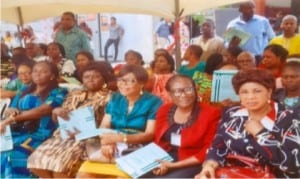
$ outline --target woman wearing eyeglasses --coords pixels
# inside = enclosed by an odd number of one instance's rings
[[[117,134],[106,134],[101,136],[101,153],[106,161],[110,163],[113,162],[117,152],[117,143],[136,144],[145,144],[151,142],[154,137],[154,130],[156,113],[162,102],[159,98],[147,92],[142,91],[144,86],[148,80],[148,76],[146,71],[143,67],[135,65],[124,65],[119,72],[117,80],[117,86],[120,92],[113,94],[105,109],[105,114],[100,127],[103,128],[110,128],[121,132]],[[100,170],[101,166],[103,169],[103,163],[84,162],[79,171],[78,177],[103,177],[104,173]],[[98,170],[95,170],[95,166]]]
[[[158,111],[156,119],[155,138],[155,142],[164,149],[174,158],[174,162],[160,161],[160,167],[155,169],[144,177],[173,178],[192,178],[201,168],[201,164],[204,160],[205,154],[213,139],[217,126],[217,124],[220,118],[220,111],[219,109],[200,102],[198,103],[196,86],[194,82],[190,77],[183,75],[176,75],[171,77],[166,84],[166,88],[172,100],[172,103],[163,105]]]

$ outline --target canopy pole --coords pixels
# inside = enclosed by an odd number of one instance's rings
[[[179,8],[180,7],[179,0],[175,0],[175,23],[174,28],[175,44],[175,59],[176,69],[178,70],[181,65],[181,53],[180,36],[180,17],[183,12],[183,8],[181,11]]]
[[[25,39],[23,39],[22,34],[23,30],[23,26],[24,22],[23,20],[21,8],[19,7],[17,7],[18,16],[19,20],[19,25],[17,25],[18,33],[20,33],[21,37],[21,46],[24,47],[25,47]]]

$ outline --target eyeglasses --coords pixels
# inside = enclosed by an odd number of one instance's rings
[[[117,82],[120,83],[131,85],[132,85],[138,81],[135,79],[129,79],[121,78],[117,78]]]
[[[174,97],[178,97],[182,96],[183,92],[185,95],[190,95],[194,94],[194,88],[192,87],[188,87],[184,88],[180,88],[171,90],[171,94],[172,93]]]

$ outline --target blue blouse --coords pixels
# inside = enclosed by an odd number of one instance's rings
[[[128,102],[125,96],[118,93],[113,94],[111,98],[106,107],[106,113],[111,115],[111,128],[127,133],[135,133],[138,131],[144,131],[146,127],[147,120],[154,120],[158,109],[163,102],[157,97],[145,91],[135,103],[132,110],[128,114]]]
[[[23,92],[29,87],[23,87],[21,91],[17,93],[17,94],[13,100],[10,107],[19,109],[21,111],[30,110],[37,107],[41,106],[43,104],[47,104],[51,106],[53,108],[61,106],[67,93],[67,90],[63,88],[56,88],[50,91],[48,96],[47,97],[43,102],[40,97],[31,93],[27,94],[26,95],[21,97],[22,92]],[[52,115],[49,115],[41,117],[39,127],[37,131],[31,134],[32,136],[33,137],[38,139],[39,140],[43,140],[49,137],[56,128],[56,124],[52,121],[51,116]],[[16,136],[20,137],[20,132],[13,132],[12,136]],[[23,134],[22,136],[26,136],[26,133],[25,135]]]

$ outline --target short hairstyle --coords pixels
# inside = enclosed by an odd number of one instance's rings
[[[133,50],[128,50],[125,54],[125,60],[129,54],[131,54],[135,56],[136,58],[140,60],[142,66],[143,64],[144,66],[143,56],[141,55],[142,54],[137,51]]]
[[[215,27],[215,22],[211,19],[208,18],[204,20],[204,21],[201,25],[205,24],[204,23],[209,23],[214,29]]]
[[[184,79],[190,81],[190,83],[191,83],[193,87],[195,92],[195,96],[199,95],[197,93],[197,88],[195,83],[193,79],[190,77],[186,75],[180,74],[176,74],[174,75],[170,78],[168,80],[166,83],[165,88],[168,92],[171,92],[171,90],[173,82],[177,80],[178,79]]]
[[[283,66],[283,70],[287,68],[290,68],[294,70],[299,72],[300,74],[300,62],[296,61],[290,61],[284,64],[286,65]]]
[[[141,83],[146,84],[147,80],[148,80],[148,76],[147,72],[142,66],[134,65],[132,65],[126,64],[122,66],[119,72],[118,77],[122,77],[130,73],[133,73],[138,83]]]
[[[288,56],[288,52],[285,48],[280,45],[276,44],[270,44],[272,45],[267,45],[269,46],[265,47],[264,51],[269,50],[274,54],[275,54],[275,56],[279,57],[281,62],[285,62]]]
[[[75,21],[75,14],[73,12],[67,11],[62,14],[64,15],[66,15],[71,16]]]
[[[255,2],[252,0],[247,0],[247,1],[240,3],[239,5],[240,9],[242,6],[250,6],[254,8],[255,6]]]
[[[230,47],[226,49],[228,53],[229,53],[233,56],[236,57],[242,52],[244,51],[239,47],[237,46],[232,46],[234,47]]]
[[[76,54],[75,58],[76,58],[80,55],[82,55],[88,58],[89,61],[94,61],[94,56],[92,55],[93,54],[88,51],[86,51],[82,50],[84,51],[80,51]]]
[[[112,16],[111,19],[114,19],[112,20],[116,21],[116,17]]]
[[[21,55],[22,54],[26,55],[26,49],[23,47],[17,47],[13,48],[12,52],[13,50],[13,56],[14,54],[15,51],[19,51]]]
[[[151,66],[154,67],[155,64],[158,57],[163,56],[167,61],[167,62],[170,66],[170,72],[173,72],[175,69],[175,63],[173,57],[168,53],[162,53],[158,55],[157,55]]]
[[[57,42],[51,42],[53,43],[49,43],[47,47],[47,49],[50,45],[54,45],[58,47],[61,54],[64,59],[65,57],[66,53],[65,55],[65,50],[63,45]]]
[[[26,66],[30,68],[32,71],[32,69],[36,62],[33,60],[28,60],[23,62],[22,62],[18,65],[17,70],[18,71],[21,65],[22,66]]]
[[[23,63],[25,63],[29,61],[32,61],[24,54],[16,54],[18,55],[13,55],[11,59],[11,61],[16,67],[17,69],[19,65]]]
[[[41,48],[43,51],[43,55],[46,55],[47,49],[47,45],[43,43],[39,43],[38,45],[40,49]]]
[[[105,63],[99,61],[97,62],[95,61],[88,64],[88,65],[83,68],[80,74],[80,78],[82,79],[84,73],[88,71],[95,71],[99,73],[100,73],[103,78],[105,83],[106,83],[110,82],[112,77],[111,74],[110,70]]]
[[[211,54],[207,59],[206,64],[204,71],[206,73],[210,75],[212,75],[214,71],[214,70],[218,69],[218,68],[223,62],[223,55],[219,53],[215,53]]]
[[[268,89],[272,89],[273,93],[275,89],[275,78],[272,74],[272,73],[266,70],[260,69],[250,69],[248,70],[242,70],[237,73],[232,79],[233,88],[234,88],[236,94],[238,94],[240,89],[242,85],[249,82],[253,82],[258,83],[262,85]]]
[[[198,45],[190,45],[188,48],[191,52],[192,53],[198,58],[200,58],[203,52],[203,49]]]
[[[291,19],[295,21],[297,25],[298,18],[297,20],[297,17],[294,15],[289,14],[287,15],[286,15],[282,18],[282,22],[283,24],[285,20],[286,22],[286,20]]]
[[[240,57],[241,59],[241,55],[245,55],[245,54],[249,56],[252,60],[252,61],[255,65],[256,61],[254,54],[249,51],[244,51],[242,52],[237,56],[237,61]]]

